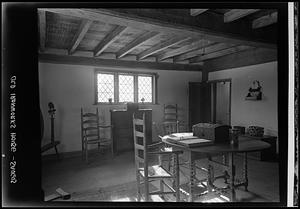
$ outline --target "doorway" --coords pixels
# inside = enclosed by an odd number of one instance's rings
[[[225,79],[223,80],[217,80],[209,81],[207,82],[211,84],[211,107],[212,105],[211,112],[211,121],[214,123],[229,125],[231,125],[231,79]]]
[[[189,85],[189,127],[190,131],[194,124],[201,123],[217,123],[222,124],[231,125],[231,79],[223,79],[221,80],[215,80],[204,82],[190,82]]]

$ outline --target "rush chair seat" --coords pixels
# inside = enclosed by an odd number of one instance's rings
[[[146,202],[151,201],[155,201],[159,200],[162,201],[166,200],[165,195],[175,195],[176,202],[180,202],[179,177],[179,166],[178,155],[182,153],[182,151],[161,151],[160,148],[161,143],[159,142],[151,145],[147,144],[146,134],[145,114],[143,114],[141,119],[135,117],[135,114],[133,114],[133,122],[134,140],[135,162],[136,171],[137,189],[137,200],[141,201],[143,195]],[[162,166],[161,159],[162,155],[172,156],[174,160],[174,167],[173,172],[170,172]],[[155,182],[159,183],[159,189],[156,191],[150,191],[150,182],[155,184]],[[152,165],[149,161],[150,157],[158,157],[158,164]],[[141,186],[143,186],[144,192],[144,196],[142,193]]]
[[[111,150],[112,156],[114,156],[113,148],[112,131],[112,126],[110,125],[100,125],[98,108],[97,107],[95,112],[85,112],[82,107],[81,110],[81,128],[82,150],[82,157],[85,157],[86,162],[88,163],[89,145],[93,144],[97,144],[98,146],[98,150],[102,149],[101,148],[105,149],[110,148]],[[109,136],[107,138],[105,131],[106,130],[110,131],[109,132]]]

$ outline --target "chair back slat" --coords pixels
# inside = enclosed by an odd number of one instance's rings
[[[167,121],[177,121],[178,119],[178,117],[177,104],[164,104],[164,120]]]
[[[145,136],[145,134],[144,133],[139,131],[135,131],[135,136],[137,137],[144,138]]]
[[[173,121],[175,122],[166,121],[168,122],[163,122],[164,132],[164,134],[168,134],[177,133],[179,132],[179,121]]]
[[[135,112],[133,115],[133,127],[134,143],[134,147],[136,159],[139,159],[140,163],[141,161],[144,163],[144,167],[148,167],[147,150],[146,129],[145,119],[145,115],[143,112],[142,119],[138,118],[135,118]],[[136,164],[137,170],[139,166],[139,164],[137,161]],[[142,151],[142,155],[140,155],[140,151]]]
[[[136,156],[135,155],[135,159],[137,163],[144,163],[144,158],[143,158]]]
[[[87,140],[96,139],[100,139],[100,134],[98,126],[99,126],[99,120],[98,109],[97,107],[95,112],[84,112],[83,108],[81,108],[81,130],[82,140]]]

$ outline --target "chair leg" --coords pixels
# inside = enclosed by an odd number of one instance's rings
[[[85,143],[85,158],[87,164],[88,162],[88,145],[89,144]]]
[[[113,144],[111,144],[111,151],[112,157],[114,157],[114,153]]]
[[[145,202],[148,202],[149,200],[149,182],[147,177],[144,178],[145,190]]]
[[[175,181],[176,197],[176,202],[180,202],[180,180],[179,171],[180,173],[179,168],[179,161],[178,156],[176,156],[174,162],[175,160],[174,164],[175,162],[174,167],[175,165]]]
[[[176,159],[174,155],[171,155],[171,161],[170,161],[172,165],[171,164],[171,168],[170,172],[174,175],[176,175]],[[176,181],[174,178],[172,181],[172,186],[175,187],[176,187]]]
[[[160,192],[163,192],[164,190],[163,184],[163,180],[160,180]]]
[[[137,201],[140,202],[141,201],[141,197],[140,184],[140,177],[138,172],[136,172],[137,186]]]
[[[172,157],[170,156],[168,156],[169,160],[168,158],[168,170],[170,173],[171,165],[171,161]]]
[[[82,161],[84,158],[84,153],[85,147],[84,146],[84,142],[82,140]]]

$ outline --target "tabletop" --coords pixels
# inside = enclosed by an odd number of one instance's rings
[[[234,146],[230,144],[218,144],[208,145],[196,147],[192,147],[192,148],[173,143],[167,140],[169,136],[170,135],[165,135],[167,136],[162,137],[162,141],[165,143],[174,147],[176,147],[194,152],[209,153],[227,153],[232,152],[230,153],[249,152],[253,152],[262,150],[270,147],[271,145],[268,143],[260,140],[252,139],[247,139],[239,140],[239,142],[238,146]]]

